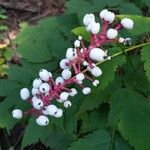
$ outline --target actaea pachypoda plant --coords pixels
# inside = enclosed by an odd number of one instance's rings
[[[86,46],[81,35],[74,43],[74,47],[67,49],[66,53],[66,57],[60,61],[60,67],[62,70],[61,76],[60,76],[55,79],[52,77],[52,73],[43,68],[39,72],[39,77],[33,81],[33,87],[30,95],[29,89],[25,88],[21,89],[20,94],[22,100],[26,101],[32,105],[31,109],[25,112],[19,109],[12,110],[12,116],[17,119],[21,119],[23,116],[30,115],[35,115],[37,119],[36,120],[37,124],[41,126],[45,126],[49,124],[49,120],[48,116],[53,116],[57,118],[61,117],[63,114],[63,110],[52,104],[54,100],[58,101],[58,102],[63,104],[65,108],[71,107],[72,103],[69,100],[69,96],[74,96],[77,94],[77,90],[74,88],[69,89],[67,85],[74,84],[78,85],[81,89],[83,94],[87,95],[91,93],[91,88],[84,85],[83,82],[85,80],[89,80],[92,82],[93,86],[97,86],[99,84],[99,80],[93,79],[102,75],[102,70],[94,63],[98,62],[102,62],[107,60],[111,60],[111,57],[107,55],[107,50],[102,49],[102,45],[108,43],[122,43],[126,45],[131,45],[131,39],[129,38],[118,37],[118,31],[124,28],[128,29],[132,29],[135,23],[130,19],[126,18],[122,19],[119,23],[115,23],[113,28],[110,28],[110,24],[114,22],[115,18],[115,14],[105,9],[100,12],[99,16],[102,22],[102,27],[100,27],[100,23],[96,23],[94,14],[86,14],[83,19],[83,23],[86,27],[86,30],[91,33],[90,42],[89,46]],[[86,71],[82,70],[86,67]]]

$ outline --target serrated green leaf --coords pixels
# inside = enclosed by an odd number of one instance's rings
[[[105,130],[97,130],[99,131],[95,131],[92,133],[87,135],[83,138],[79,139],[75,142],[73,143],[69,149],[70,150],[94,150],[92,149],[99,150],[109,150],[110,145],[111,141],[111,138],[109,133]]]
[[[6,96],[10,94],[14,88],[20,87],[20,86],[17,82],[13,80],[9,80],[1,79],[0,82],[0,96]]]
[[[143,62],[144,60],[144,70],[146,71],[146,75],[147,75],[149,82],[150,80],[150,56],[149,58],[150,54],[150,46],[147,46],[143,48],[141,54],[141,58]]]
[[[30,75],[27,71],[28,70],[26,70],[22,67],[16,65],[12,65],[12,67],[11,65],[8,71],[9,78],[16,81],[25,85],[28,85],[29,84],[31,80],[31,76]]]
[[[118,67],[122,65],[126,62],[126,57],[123,55],[119,56],[118,58],[118,56],[111,59],[111,60],[99,65],[99,66],[101,69],[103,73],[102,76],[99,77],[100,84],[101,86],[100,88],[102,89],[106,87],[109,83],[109,82],[113,81],[113,80],[115,77],[115,72]]]
[[[126,140],[129,140],[129,143],[134,146],[135,150],[149,150],[150,148],[150,141],[149,136],[150,138],[150,132],[149,128],[150,124],[150,116],[149,118],[150,112],[150,105],[145,97],[138,93],[130,90],[125,89],[121,89],[117,91],[113,94],[111,108],[108,120],[109,126],[116,127],[118,127],[118,129],[122,135]]]

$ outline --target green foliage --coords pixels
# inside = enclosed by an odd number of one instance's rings
[[[149,29],[150,18],[141,16],[143,12],[139,9],[141,5],[137,2],[131,3],[125,0],[108,0],[104,1],[100,0],[69,0],[65,3],[67,8],[66,13],[67,15],[56,17],[52,17],[42,20],[36,25],[29,26],[25,23],[20,24],[21,31],[16,39],[15,43],[18,44],[17,51],[22,57],[21,65],[11,65],[7,72],[8,74],[8,79],[0,79],[0,94],[1,98],[0,109],[0,127],[6,128],[8,132],[13,128],[16,123],[20,122],[26,126],[22,140],[21,148],[34,144],[40,141],[51,149],[54,150],[82,150],[87,149],[91,150],[95,149],[100,150],[150,150],[150,132],[149,128],[150,124],[150,104],[149,106],[150,86],[148,80],[150,80],[150,64],[149,57],[150,55],[148,43],[144,45],[140,45],[144,41],[148,41],[148,39],[145,40],[145,33],[150,31]],[[12,118],[11,113],[14,108],[21,108],[25,111],[32,106],[20,100],[19,92],[21,88],[26,87],[31,88],[32,80],[33,79],[38,76],[38,71],[42,68],[52,71],[55,77],[59,74],[58,63],[60,59],[64,58],[66,49],[72,45],[72,34],[78,35],[82,35],[87,45],[89,41],[90,35],[80,23],[82,21],[81,17],[86,13],[92,12],[97,13],[105,7],[118,12],[121,14],[129,14],[127,15],[118,15],[116,19],[120,19],[123,17],[128,17],[133,19],[135,23],[134,30],[128,31],[125,30],[118,36],[127,37],[132,35],[133,41],[131,47],[124,46],[120,44],[114,44],[104,45],[104,49],[108,49],[108,54],[113,57],[111,60],[96,64],[103,70],[103,75],[99,78],[100,84],[98,87],[92,88],[92,92],[90,95],[86,96],[79,92],[77,96],[70,98],[72,103],[72,107],[64,111],[64,116],[60,119],[50,117],[50,124],[44,128],[37,125],[34,117],[26,117],[19,121]],[[8,61],[8,63],[11,59],[12,53],[6,50],[4,54]],[[143,5],[148,5],[148,1],[142,0]],[[127,53],[127,52],[135,49],[135,51]],[[92,86],[88,83],[87,81],[87,86]],[[138,48],[134,45],[139,45]],[[141,55],[138,54],[140,50]]]

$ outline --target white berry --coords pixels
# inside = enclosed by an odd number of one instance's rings
[[[131,19],[127,18],[125,18],[121,20],[121,23],[124,28],[128,29],[132,29],[134,25],[134,23]]]
[[[108,11],[109,10],[105,9],[101,11],[99,15],[101,19],[102,18],[103,19],[105,15]]]
[[[58,118],[62,117],[63,113],[63,110],[61,109],[57,109],[57,111],[54,115],[54,117]]]
[[[76,76],[76,80],[79,81],[81,81],[85,79],[85,77],[83,73],[78,73]]]
[[[54,115],[57,111],[57,107],[54,105],[48,105],[46,108],[47,111],[49,115],[54,116]]]
[[[92,69],[91,70],[92,75],[96,77],[98,77],[102,75],[102,70],[98,67],[97,66]]]
[[[95,21],[95,16],[92,14],[86,14],[83,19],[83,23],[86,27],[87,26],[92,22]]]
[[[109,30],[108,28],[107,34],[107,38],[110,39],[115,39],[118,35],[118,31],[114,29],[110,28]]]
[[[88,66],[88,62],[86,61],[84,61],[83,64],[83,66]]]
[[[41,126],[45,126],[49,124],[49,120],[48,117],[47,117],[43,115],[39,116],[36,120],[37,124]]]
[[[94,23],[92,28],[91,31],[92,34],[98,34],[100,30],[100,24],[98,23]]]
[[[65,65],[70,62],[69,61],[68,59],[62,59],[60,62],[60,68],[65,69],[69,69],[70,67],[70,65]]]
[[[99,80],[94,80],[93,82],[93,86],[97,86],[99,84]]]
[[[45,69],[41,69],[39,72],[39,76],[42,80],[47,82],[48,80],[49,82],[49,76],[50,78],[49,72]]]
[[[40,85],[42,86],[39,87],[39,89],[41,93],[45,93],[49,92],[50,88],[50,85],[48,83],[44,83]]]
[[[42,109],[43,105],[44,105],[41,99],[35,99],[33,102],[33,107],[38,110]]]
[[[85,87],[84,89],[83,87],[82,93],[85,95],[87,95],[91,93],[91,88],[87,87]]]
[[[125,39],[120,37],[119,39],[119,43],[123,43]]]
[[[34,80],[33,83],[33,88],[39,88],[42,83],[42,80],[39,78],[38,78]]]
[[[28,89],[26,88],[24,88],[20,90],[20,97],[23,99],[21,100],[26,100],[30,97],[30,93]]]
[[[80,40],[82,40],[82,36],[79,35],[78,38]]]
[[[115,19],[115,14],[112,12],[109,11],[105,13],[104,16],[104,20],[110,22],[108,23],[112,23]]]
[[[77,94],[77,90],[74,88],[72,88],[70,93],[68,94],[73,97],[74,96]]]
[[[78,40],[75,40],[74,45],[76,47],[80,47],[80,43],[82,43]]]
[[[60,94],[60,98],[62,101],[66,101],[68,99],[69,93],[65,92],[63,92]]]
[[[71,107],[72,103],[69,101],[65,101],[64,104],[65,109],[66,108]]]
[[[31,92],[33,96],[40,94],[40,93],[39,89],[35,88],[34,89],[33,87]]]
[[[64,69],[61,74],[64,79],[66,80],[71,78],[72,74],[70,70],[68,69]]]
[[[64,82],[64,79],[61,77],[57,77],[55,81],[56,85],[61,84],[65,83]]]
[[[12,111],[12,114],[13,118],[20,119],[21,119],[23,115],[21,110],[20,109],[16,109]]]
[[[68,48],[66,52],[66,58],[69,60],[74,60],[77,56],[77,54],[76,49],[70,48]]]
[[[89,54],[89,57],[93,60],[98,61],[102,61],[105,59],[103,58],[107,56],[107,52],[104,52],[102,49],[98,48],[95,48],[91,49],[91,50]]]

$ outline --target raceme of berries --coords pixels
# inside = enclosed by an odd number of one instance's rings
[[[12,116],[17,119],[21,119],[23,116],[30,115],[34,115],[36,118],[36,123],[41,126],[45,126],[49,124],[49,116],[58,118],[63,116],[63,110],[54,105],[53,102],[55,100],[60,103],[63,107],[68,108],[73,105],[69,99],[74,96],[78,93],[77,89],[73,88],[69,89],[70,85],[76,84],[81,90],[84,95],[88,95],[92,92],[91,88],[84,85],[84,80],[87,80],[91,81],[93,86],[98,86],[100,81],[94,78],[102,75],[102,70],[94,63],[98,62],[102,62],[106,60],[111,60],[111,57],[107,55],[107,50],[103,49],[103,44],[110,43],[122,43],[125,45],[131,45],[131,39],[127,38],[119,37],[118,31],[123,28],[132,29],[135,23],[131,19],[127,18],[122,19],[120,23],[115,23],[114,26],[110,25],[114,22],[115,18],[115,14],[105,9],[100,12],[99,16],[102,23],[102,27],[100,27],[100,23],[96,23],[94,14],[86,14],[83,19],[83,23],[86,27],[86,30],[91,33],[91,36],[89,46],[86,46],[81,35],[74,43],[74,47],[68,48],[66,51],[66,57],[60,61],[59,65],[62,70],[61,75],[54,79],[51,72],[50,72],[45,69],[41,69],[39,72],[39,76],[33,81],[31,93],[28,88],[24,88],[20,90],[20,96],[22,100],[26,101],[31,104],[32,108],[26,112],[22,112],[19,108],[12,111]],[[86,71],[82,70],[86,69]]]

